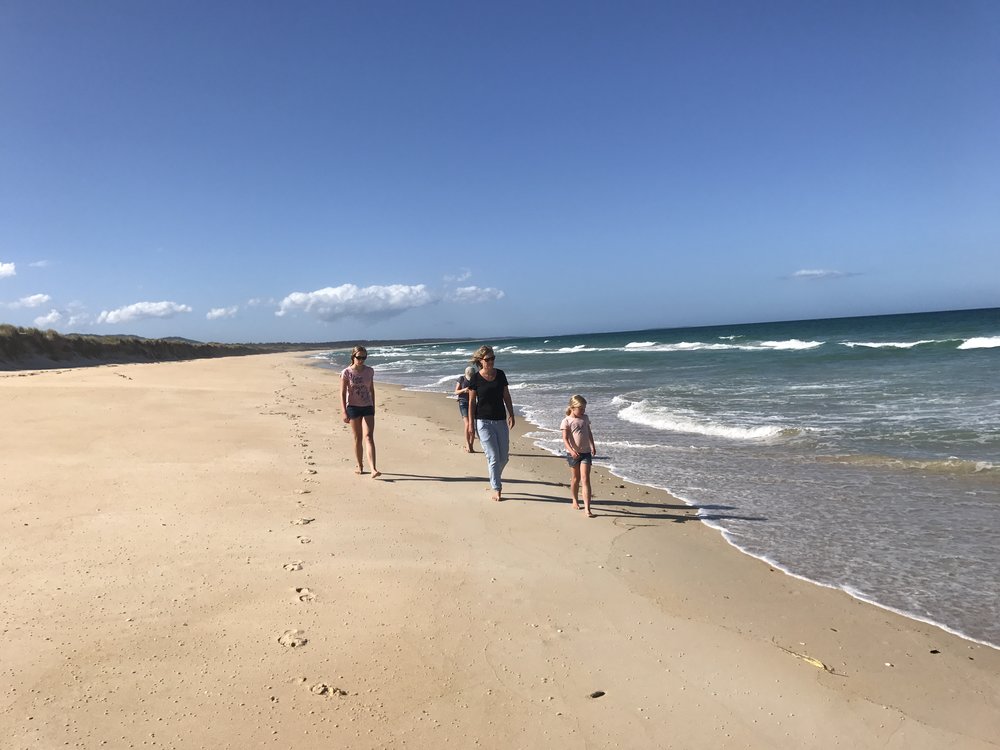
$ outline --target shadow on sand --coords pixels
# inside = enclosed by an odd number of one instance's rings
[[[736,506],[714,505],[692,506],[678,504],[634,501],[614,498],[615,499],[595,499],[591,501],[591,509],[596,515],[627,519],[655,519],[675,522],[737,520],[756,522],[767,522],[767,517],[744,516],[731,512],[737,510]],[[505,493],[504,500],[553,503],[570,505],[569,497],[524,493],[515,493]]]

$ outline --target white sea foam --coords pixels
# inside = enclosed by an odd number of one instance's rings
[[[786,350],[793,351],[813,349],[821,346],[826,342],[820,341],[803,341],[796,339],[781,341],[763,341],[755,343],[736,344],[694,341],[685,341],[669,344],[660,344],[656,342],[633,342],[615,351],[644,352],[680,352],[703,351],[767,351]]]
[[[442,377],[430,384],[430,386],[439,386],[447,384],[452,384],[458,380],[458,375],[447,375]]]
[[[964,349],[993,348],[1000,347],[1000,336],[992,336],[990,337],[974,337],[967,340],[957,347],[959,349]]]
[[[556,349],[525,349],[514,347],[504,351],[507,353],[519,355],[556,355],[580,353],[603,352],[611,352],[624,351],[619,347],[609,348],[589,347],[585,345],[579,345],[571,347],[563,347]]]
[[[779,437],[786,429],[778,426],[741,427],[719,424],[707,421],[701,422],[677,416],[658,408],[650,406],[645,400],[625,407],[618,412],[618,416],[624,420],[666,431],[697,434],[739,440],[763,440]]]
[[[851,348],[861,347],[866,348],[892,348],[907,349],[926,344],[943,343],[939,340],[919,340],[911,342],[842,342],[842,345]]]
[[[816,348],[825,344],[821,341],[804,341],[796,339],[781,341],[764,341],[760,342],[760,346],[768,349],[785,350],[806,350]]]

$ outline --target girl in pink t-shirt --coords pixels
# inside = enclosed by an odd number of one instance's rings
[[[596,452],[596,446],[588,417],[585,412],[587,401],[581,395],[574,395],[570,399],[566,414],[560,426],[564,445],[568,453],[567,458],[571,472],[571,487],[572,509],[580,509],[578,500],[581,483],[583,487],[584,510],[587,517],[594,518],[590,505],[592,494],[590,475],[593,456]]]
[[[357,466],[355,473],[363,475],[363,444],[367,454],[373,479],[380,476],[376,463],[376,451],[374,439],[375,401],[374,370],[365,364],[368,354],[364,346],[354,346],[351,357],[351,365],[343,370],[341,377],[341,396],[344,422],[350,424],[355,444],[355,451]]]

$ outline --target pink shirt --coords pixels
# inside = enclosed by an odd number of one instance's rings
[[[562,421],[560,427],[560,431],[568,430],[568,436],[570,445],[579,453],[587,453],[591,452],[591,432],[589,416],[585,414],[580,417],[566,416]]]
[[[342,379],[347,381],[347,395],[346,406],[373,406],[374,402],[372,393],[373,389],[374,369],[364,364],[360,371],[356,371],[353,367],[349,366],[342,371]]]

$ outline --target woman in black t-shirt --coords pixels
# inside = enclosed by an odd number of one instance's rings
[[[512,403],[505,372],[494,367],[495,353],[490,346],[481,346],[471,358],[479,369],[471,378],[469,384],[469,422],[466,437],[471,445],[474,428],[478,435],[488,462],[490,484],[493,491],[493,500],[502,501],[502,472],[509,459],[509,431],[515,423]]]

